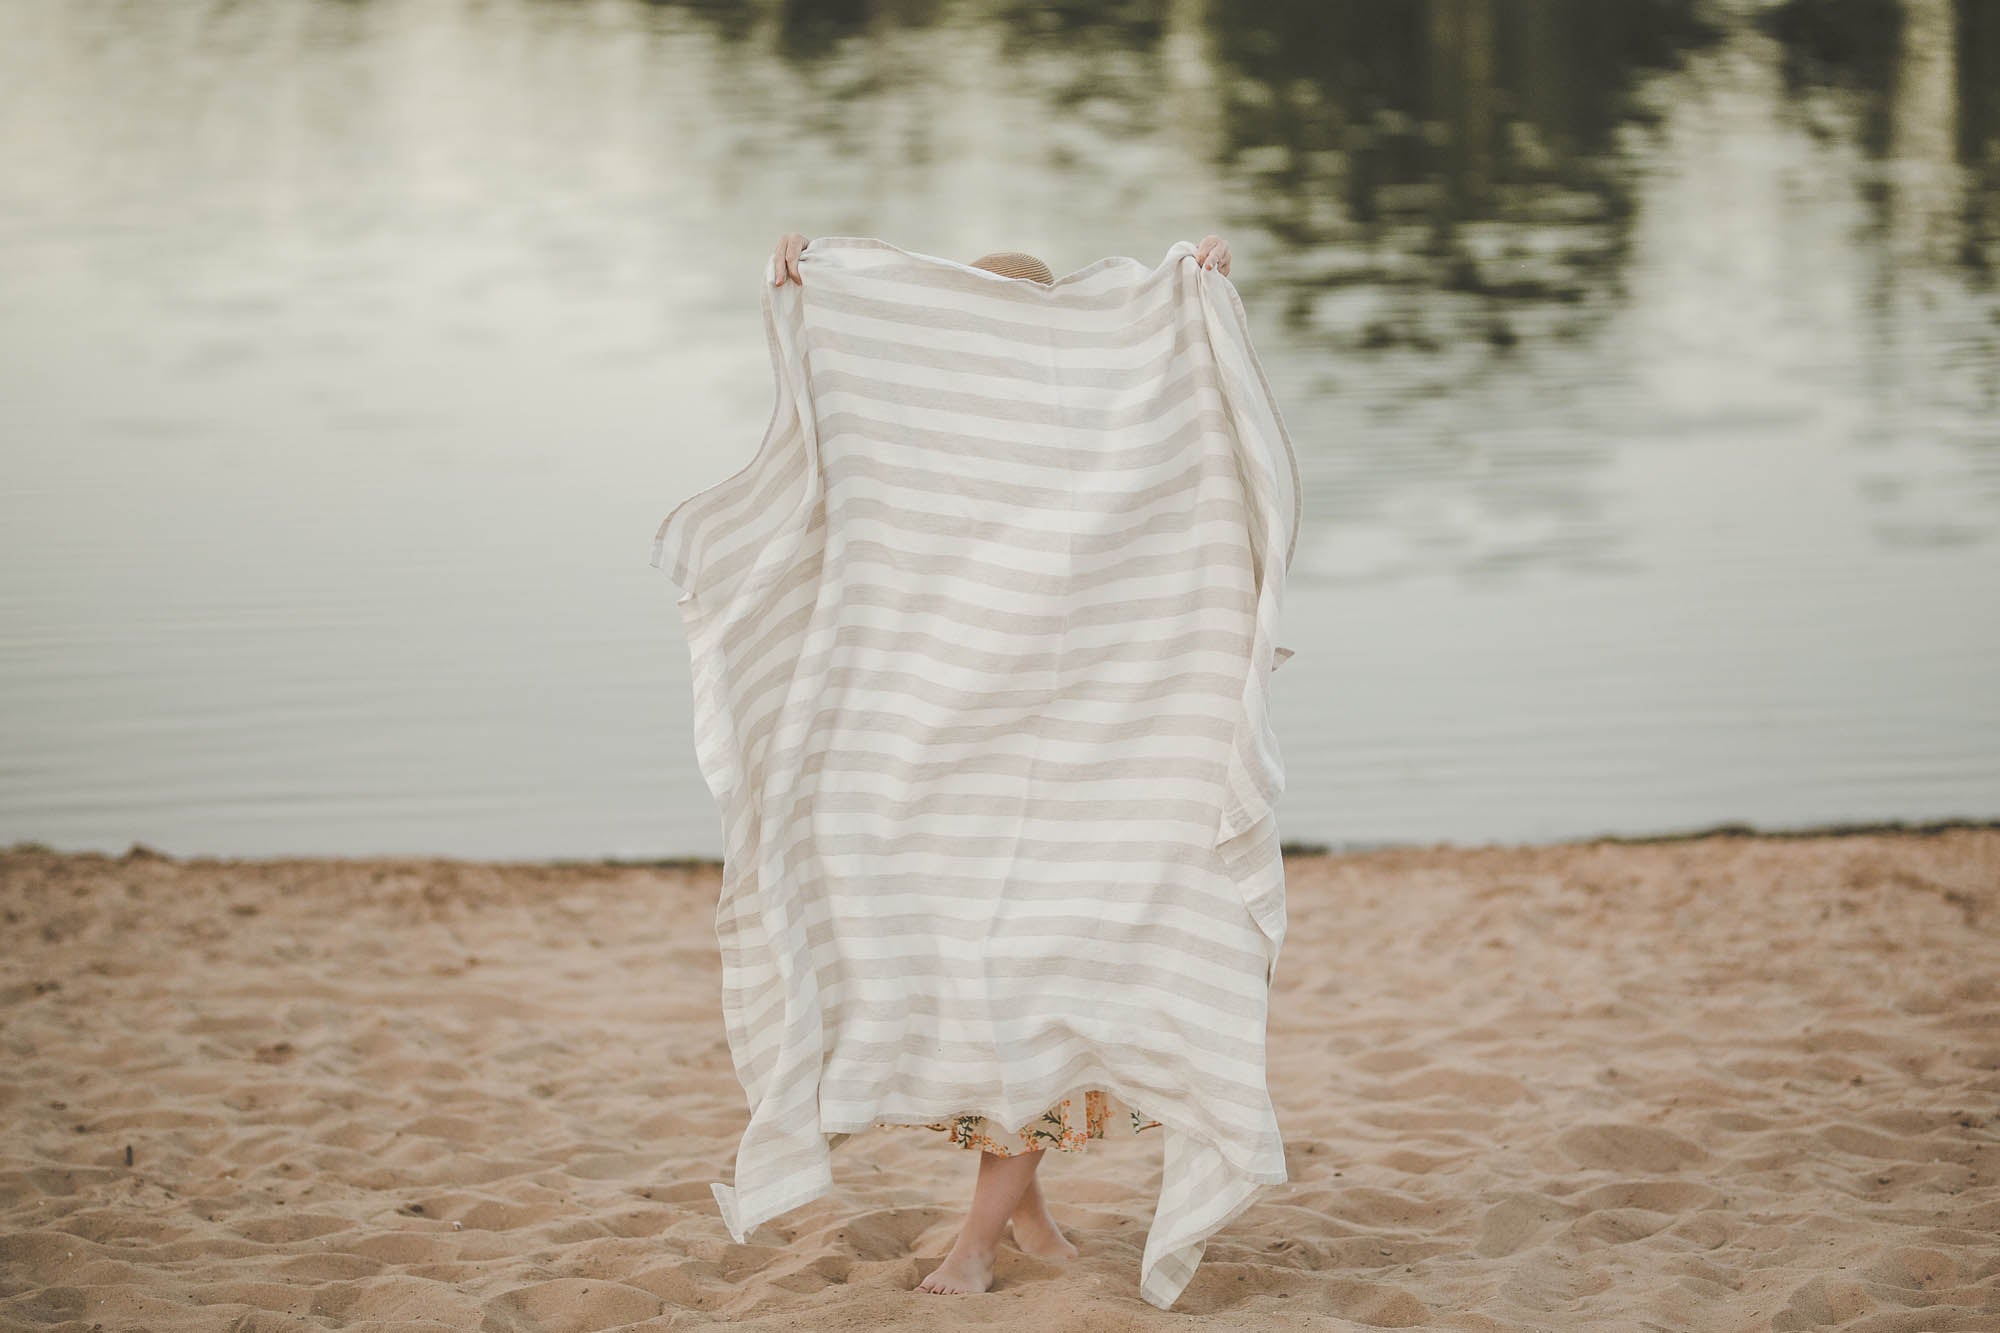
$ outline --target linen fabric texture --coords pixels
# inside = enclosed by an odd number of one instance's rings
[[[1233,284],[1177,241],[1157,266],[1110,256],[1048,283],[1012,278],[868,237],[815,237],[798,258],[801,281],[776,287],[767,261],[761,297],[776,399],[760,448],[738,472],[678,504],[656,530],[652,563],[674,581],[691,660],[695,756],[721,813],[725,861],[716,916],[727,1040],[750,1110],[730,1182],[711,1186],[733,1239],[828,1192],[833,1147],[874,1124],[929,1124],[971,1114],[1020,1128],[1060,1100],[1100,1088],[1162,1125],[1160,1191],[1141,1261],[1141,1296],[1170,1309],[1196,1270],[1209,1237],[1288,1173],[1265,1070],[1266,1004],[1286,926],[1284,870],[1273,804],[1286,780],[1270,709],[1270,673],[1292,653],[1275,641],[1303,508],[1297,461]]]

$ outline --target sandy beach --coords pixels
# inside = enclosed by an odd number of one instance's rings
[[[0,1327],[122,1330],[770,1328],[1686,1330],[2000,1330],[2000,829],[1948,830],[1403,851],[1289,858],[1290,926],[1273,994],[1270,1074],[1292,1175],[1219,1235],[1174,1312],[1147,1307],[1135,1279],[1158,1176],[1157,1139],[1118,1140],[1045,1162],[1042,1178],[1081,1258],[1059,1266],[1004,1249],[992,1293],[943,1297],[910,1290],[950,1246],[975,1159],[937,1136],[903,1131],[860,1134],[837,1150],[835,1192],[732,1244],[708,1190],[726,1176],[746,1114],[719,1024],[713,864],[489,864],[426,859],[245,861],[67,854],[22,845],[0,855],[5,927]]]

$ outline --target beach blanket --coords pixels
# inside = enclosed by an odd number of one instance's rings
[[[1162,1125],[1160,1193],[1140,1265],[1142,1297],[1170,1308],[1195,1271],[1209,1237],[1287,1172],[1265,1071],[1266,1000],[1285,929],[1284,873],[1273,806],[1285,777],[1268,701],[1282,599],[1303,508],[1296,460],[1233,284],[1176,242],[1157,266],[1112,256],[1042,285],[862,237],[814,237],[799,259],[802,282],[762,286],[776,403],[759,449],[739,471],[677,505],[656,530],[652,563],[674,580],[691,658],[695,757],[721,811],[725,863],[717,915],[726,1035],[750,1111],[730,1183],[712,1189],[733,1239],[831,1189],[831,1150],[856,1131],[977,1114],[1019,1127],[1065,1097],[1103,1088]]]

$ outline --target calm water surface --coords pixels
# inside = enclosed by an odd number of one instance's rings
[[[502,857],[715,853],[720,829],[690,744],[687,662],[670,584],[646,563],[659,517],[749,458],[771,410],[756,283],[778,233],[873,235],[948,258],[1025,248],[1064,273],[1112,252],[1155,263],[1174,241],[1220,231],[1305,471],[1307,516],[1287,599],[1293,662],[1274,678],[1289,770],[1286,837],[1335,844],[1496,840],[2000,813],[2000,7],[1970,0],[1752,5],[1565,0],[1022,6],[537,3],[0,3],[0,822],[0,837],[116,851],[137,839],[180,854],[431,852]]]

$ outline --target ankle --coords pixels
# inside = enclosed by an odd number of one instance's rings
[[[971,1259],[982,1264],[989,1264],[997,1258],[999,1237],[981,1239],[962,1230],[953,1246],[953,1253],[959,1257]]]

